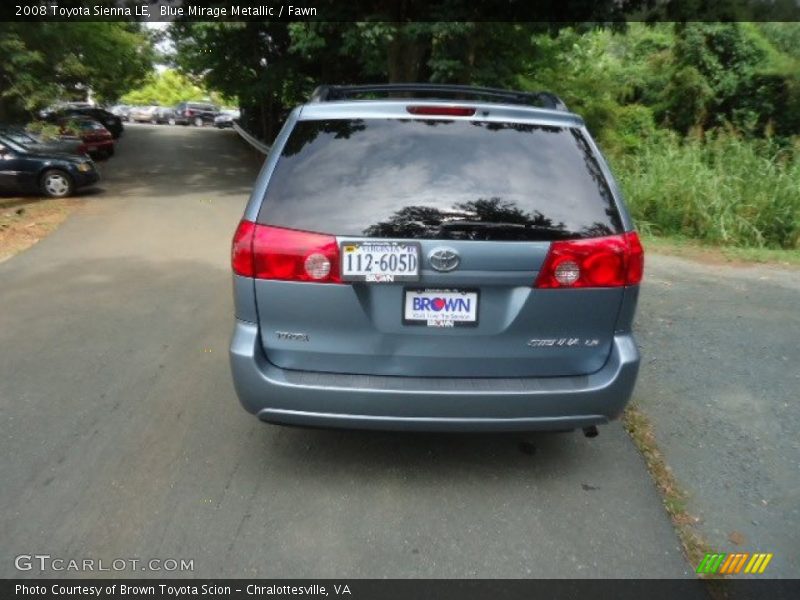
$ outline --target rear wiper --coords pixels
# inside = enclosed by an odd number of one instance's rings
[[[520,234],[527,232],[546,233],[555,238],[569,237],[573,235],[562,227],[548,225],[525,223],[503,222],[492,222],[480,221],[461,220],[457,221],[450,221],[439,224],[440,230],[463,231],[502,231],[510,233]]]

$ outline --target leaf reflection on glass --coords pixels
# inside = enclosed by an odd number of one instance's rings
[[[608,184],[602,161],[579,128],[515,122],[373,117],[356,119],[303,119],[296,124],[271,175],[258,220],[272,225],[339,235],[418,239],[541,241],[602,236],[621,232],[622,228],[619,212]]]
[[[336,120],[320,121],[318,127],[296,127],[287,141],[282,153],[284,156],[290,156],[298,154],[305,146],[314,142],[321,133],[328,134],[333,134],[333,139],[349,139],[353,134],[366,129],[366,125],[362,119],[345,120]]]
[[[563,223],[555,223],[538,211],[527,213],[512,203],[497,197],[481,199],[456,204],[449,210],[423,206],[407,206],[395,212],[389,219],[367,227],[362,233],[368,237],[389,237],[427,239],[522,241],[557,239],[570,235]]]

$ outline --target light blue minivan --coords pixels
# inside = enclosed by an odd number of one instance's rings
[[[432,84],[322,86],[307,104],[294,109],[273,145],[233,239],[232,260],[236,319],[230,354],[234,384],[243,406],[265,422],[293,425],[396,430],[479,431],[583,430],[593,436],[597,425],[618,417],[632,394],[640,361],[632,326],[643,269],[643,250],[610,170],[581,119],[552,94]]]

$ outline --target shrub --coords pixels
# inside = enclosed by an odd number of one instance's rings
[[[648,107],[638,104],[632,104],[615,107],[613,115],[608,121],[607,125],[598,132],[598,139],[605,152],[612,156],[630,153],[638,151],[648,144],[652,144],[659,133],[656,127],[652,111]]]
[[[614,164],[633,216],[640,228],[655,234],[683,235],[718,244],[796,249],[800,234],[800,145],[780,146],[771,139],[744,140],[734,131],[718,130],[701,137],[689,137],[682,141],[674,134],[662,135],[653,142],[642,146],[637,152],[616,157]]]
[[[44,121],[37,120],[29,123],[25,128],[32,133],[36,134],[47,140],[57,139],[60,134],[60,129],[58,125]]]

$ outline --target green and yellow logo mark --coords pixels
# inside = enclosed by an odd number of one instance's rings
[[[698,566],[696,572],[700,574],[737,574],[741,573],[752,574],[759,574],[764,573],[773,556],[773,553],[733,553],[729,554],[723,553],[717,553],[713,554],[706,554],[704,558]]]

